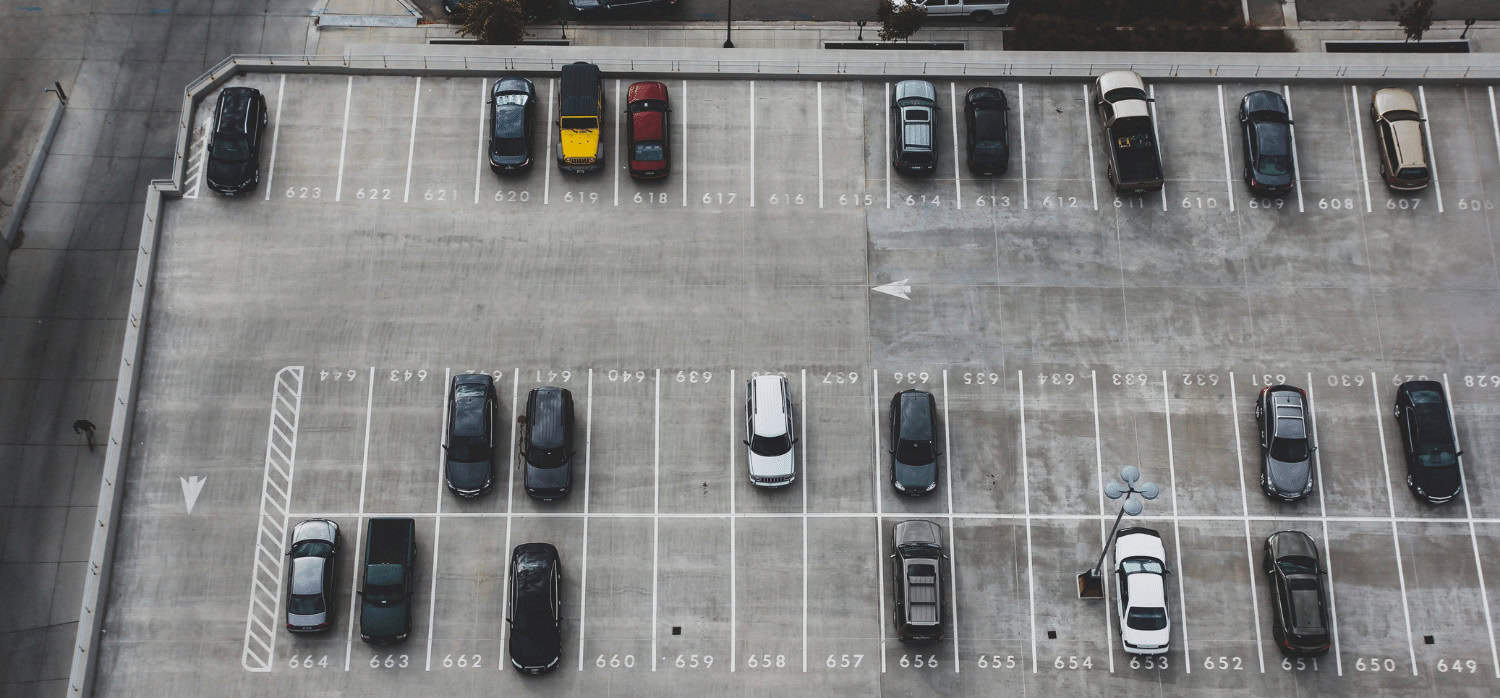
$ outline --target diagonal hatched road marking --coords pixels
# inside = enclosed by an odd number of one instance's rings
[[[270,672],[274,663],[277,619],[280,609],[280,595],[275,591],[280,588],[284,569],[285,533],[290,502],[303,382],[303,366],[287,366],[277,372],[274,381],[261,498],[250,585],[250,596],[242,654],[242,667],[250,672]],[[284,535],[270,536],[269,531],[280,531]],[[278,419],[285,427],[278,427]]]

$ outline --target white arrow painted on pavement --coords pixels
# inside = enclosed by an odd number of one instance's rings
[[[185,478],[179,477],[185,502],[186,509],[188,513],[192,513],[193,509],[206,481],[205,477],[195,475]]]
[[[903,279],[898,282],[876,286],[871,289],[875,292],[882,293],[906,300],[910,300],[909,295],[912,287],[908,284],[909,279]]]

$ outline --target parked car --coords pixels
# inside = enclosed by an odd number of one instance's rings
[[[526,493],[535,498],[547,501],[567,496],[573,482],[573,460],[575,453],[575,428],[573,399],[570,391],[563,388],[549,386],[532,389],[528,395],[525,414],[520,425],[519,451],[524,463],[523,481]]]
[[[453,377],[449,394],[448,432],[445,439],[445,481],[449,490],[462,497],[475,497],[487,491],[493,482],[495,433],[494,420],[498,410],[498,402],[492,377],[482,373],[457,375]]]
[[[558,126],[559,138],[557,159],[560,168],[565,172],[584,173],[600,170],[605,164],[604,142],[601,134],[602,118],[605,108],[605,99],[599,70],[596,65],[580,61],[562,66],[558,95],[559,111]]]
[[[1264,545],[1263,570],[1268,576],[1272,600],[1273,636],[1277,645],[1288,655],[1323,655],[1329,650],[1331,639],[1326,589],[1324,581],[1326,571],[1321,564],[1316,544],[1310,537],[1300,531],[1279,531],[1268,537]]]
[[[892,564],[894,604],[893,620],[898,638],[909,643],[940,640],[944,632],[942,586],[942,561],[947,557],[943,549],[941,528],[934,522],[923,520],[909,520],[897,523],[892,538]]]
[[[1388,188],[1398,191],[1412,191],[1425,189],[1430,181],[1422,119],[1415,99],[1409,91],[1397,88],[1385,88],[1373,92],[1370,109],[1376,131],[1380,173]]]
[[[890,108],[892,124],[892,146],[893,166],[899,172],[914,174],[933,174],[936,166],[936,129],[934,121],[937,109],[935,88],[930,82],[919,80],[907,80],[896,83]]]
[[[892,455],[892,483],[896,491],[909,495],[922,495],[932,492],[937,486],[937,458],[942,453],[936,446],[937,425],[936,421],[937,409],[933,394],[921,390],[909,389],[895,394],[890,402],[889,417],[890,451]]]
[[[221,194],[231,196],[254,190],[259,182],[259,154],[264,128],[268,123],[265,100],[259,91],[251,87],[233,86],[221,89],[215,106],[213,131],[208,145],[205,178],[208,187]]]
[[[679,0],[568,0],[568,7],[575,16],[601,15],[606,16],[625,11],[639,10],[665,9],[675,6]]]
[[[498,78],[491,89],[490,110],[489,166],[495,173],[513,173],[529,169],[534,159],[533,149],[537,98],[534,86],[528,79],[512,76]]]
[[[936,17],[967,15],[975,21],[981,23],[989,21],[996,15],[1007,14],[1010,4],[1010,0],[891,0],[896,8],[906,5],[925,7],[929,16]]]
[[[561,653],[561,564],[557,549],[549,543],[524,543],[514,548],[509,568],[510,586],[509,611],[507,619],[511,629],[508,645],[510,660],[514,667],[528,675],[537,675],[551,671],[559,664]]]
[[[664,83],[653,81],[632,83],[627,90],[625,115],[626,121],[629,174],[636,179],[658,179],[667,177],[670,170],[670,113],[667,87]]]
[[[1165,590],[1165,576],[1167,572],[1164,547],[1158,532],[1150,528],[1130,527],[1119,531],[1114,542],[1114,567],[1119,594],[1118,609],[1122,647],[1126,653],[1141,655],[1165,654],[1169,650],[1170,628]]]
[[[1442,384],[1435,381],[1419,380],[1402,383],[1397,389],[1394,414],[1400,429],[1407,470],[1407,484],[1416,495],[1433,504],[1447,503],[1460,494],[1463,485],[1459,461],[1462,451],[1458,449]]]
[[[369,521],[360,595],[360,629],[362,641],[377,645],[386,645],[406,640],[412,628],[412,598],[415,586],[415,567],[417,556],[415,521],[410,518],[373,518]]]
[[[1262,196],[1277,197],[1291,193],[1294,181],[1294,164],[1292,156],[1292,124],[1287,103],[1282,95],[1273,91],[1258,90],[1246,94],[1240,103],[1239,115],[1245,164],[1242,175],[1252,192]]]
[[[1004,175],[1007,171],[1009,150],[1008,139],[1008,102],[1003,90],[991,87],[978,87],[967,91],[965,99],[966,142],[967,164],[973,174],[988,176]]]
[[[750,483],[762,487],[787,487],[796,479],[796,437],[789,385],[785,377],[770,374],[755,376],[746,383],[746,438],[743,443],[748,447],[747,462]]]
[[[1263,388],[1258,395],[1255,412],[1260,435],[1261,459],[1261,487],[1266,496],[1288,502],[1300,500],[1312,492],[1313,485],[1312,447],[1305,390],[1289,385],[1279,384]]]
[[[1107,71],[1097,78],[1094,85],[1095,103],[1106,145],[1107,163],[1107,176],[1117,191],[1122,193],[1156,191],[1165,183],[1154,121],[1150,108],[1151,99],[1142,78],[1135,71]]]
[[[299,633],[327,631],[334,620],[334,581],[340,534],[337,523],[324,519],[310,519],[298,523],[294,528],[287,556],[290,562],[286,606],[286,627],[290,632]]]

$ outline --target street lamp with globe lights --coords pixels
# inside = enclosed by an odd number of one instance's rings
[[[1160,488],[1153,482],[1140,482],[1140,470],[1135,466],[1125,466],[1120,471],[1118,480],[1107,483],[1104,487],[1104,495],[1112,500],[1123,500],[1121,506],[1109,535],[1106,539],[1101,554],[1093,567],[1077,575],[1078,597],[1085,599],[1104,599],[1104,587],[1101,567],[1110,545],[1117,533],[1120,522],[1124,515],[1138,516],[1142,513],[1144,506],[1142,500],[1154,500],[1160,495]],[[1131,497],[1139,494],[1139,498]]]

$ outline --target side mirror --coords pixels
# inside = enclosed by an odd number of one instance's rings
[[[1461,449],[1455,452],[1455,457],[1459,457],[1463,455],[1464,455],[1464,453]]]
[[[894,454],[896,450],[894,446],[887,448],[888,453]]]
[[[742,440],[742,442],[745,446],[749,446],[750,444],[750,442],[747,438],[746,440]]]

